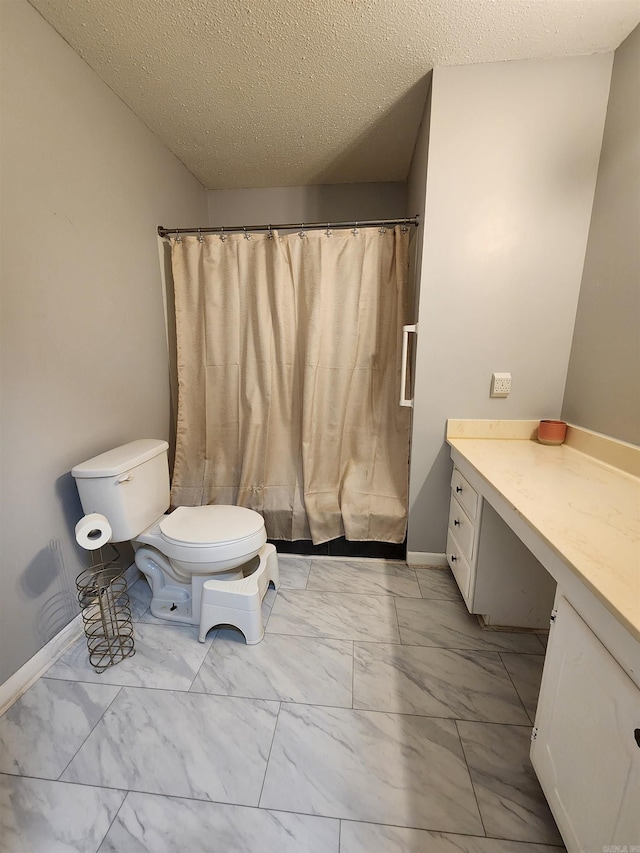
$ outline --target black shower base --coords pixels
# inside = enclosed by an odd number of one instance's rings
[[[312,556],[357,557],[363,557],[404,561],[406,557],[406,541],[399,544],[375,542],[348,541],[343,537],[316,546],[309,540],[288,541],[284,540],[269,540],[276,548],[279,553]]]

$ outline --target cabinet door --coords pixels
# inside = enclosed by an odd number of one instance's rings
[[[451,530],[448,530],[447,539],[447,560],[450,567],[468,608],[471,609],[472,584],[472,570],[464,555]]]
[[[461,548],[466,559],[471,562],[473,558],[475,535],[475,530],[474,526],[454,496],[451,496],[449,522],[448,526],[456,541]]]
[[[609,846],[627,849],[640,844],[640,733],[640,692],[565,598],[558,595],[556,619],[550,634],[531,751],[531,759],[568,850],[573,853],[600,853]]]
[[[476,518],[479,501],[479,495],[457,468],[454,467],[451,480],[451,491],[472,520]]]

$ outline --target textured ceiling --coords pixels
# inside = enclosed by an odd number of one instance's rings
[[[209,189],[371,181],[403,181],[406,177],[426,93],[425,75],[435,66],[585,54],[614,50],[640,20],[640,0],[260,0],[29,0],[37,10]]]

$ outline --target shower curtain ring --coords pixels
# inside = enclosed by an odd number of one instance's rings
[[[220,238],[221,241],[224,242],[227,240],[226,236],[224,233],[224,229],[222,226],[220,230],[221,231]]]
[[[267,235],[269,239],[273,239],[273,230],[271,224],[269,224],[268,229],[268,233]]]
[[[179,232],[180,231],[176,230],[175,235],[175,242],[178,243],[182,242],[182,237]]]
[[[332,236],[332,232],[333,233],[330,227],[330,223],[329,222],[327,223],[326,236],[328,237]]]
[[[387,230],[386,226],[386,222],[383,222],[381,227],[379,228],[379,232],[381,235],[385,234]]]
[[[406,233],[408,230],[407,224],[407,220],[405,219],[401,228],[402,233]]]
[[[244,237],[246,241],[251,239],[251,235],[247,233],[246,229],[247,228],[243,226]]]
[[[201,232],[201,230],[202,229],[198,228],[198,236],[197,238],[199,243],[203,243],[204,242],[204,238]]]
[[[300,238],[304,238],[306,236],[305,234],[304,227],[304,223],[301,223],[301,229],[299,232],[299,236]]]
[[[358,221],[356,221],[355,224],[354,228],[353,228],[351,233],[355,236],[357,236],[358,232]]]

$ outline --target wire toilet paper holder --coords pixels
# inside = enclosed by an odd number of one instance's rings
[[[81,572],[76,579],[79,605],[81,609],[90,663],[97,673],[102,673],[109,667],[135,654],[133,626],[125,571],[119,561],[119,552],[113,544],[108,543],[115,553],[115,559],[105,560],[102,547],[91,551],[93,564]]]

